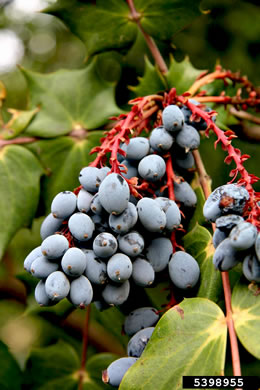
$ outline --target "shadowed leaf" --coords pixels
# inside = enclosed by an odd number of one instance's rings
[[[17,363],[13,357],[10,353],[7,347],[4,343],[0,341],[0,360],[1,364],[0,377],[0,388],[3,390],[19,390],[21,387],[21,371]]]

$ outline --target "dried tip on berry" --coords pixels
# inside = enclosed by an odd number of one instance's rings
[[[45,257],[47,254],[47,253],[44,249],[42,252]]]
[[[109,371],[105,370],[103,371],[102,372],[102,381],[107,384],[108,382],[109,384],[109,379],[108,372]]]
[[[58,218],[57,214],[56,213],[52,213],[52,214],[54,218]]]
[[[88,234],[84,234],[84,238],[88,238]]]
[[[80,303],[79,306],[80,309],[83,310],[87,307],[86,306],[84,303]]]

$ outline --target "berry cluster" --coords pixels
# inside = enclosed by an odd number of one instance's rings
[[[97,154],[96,159],[87,167],[83,168],[79,175],[80,186],[73,192],[65,191],[56,195],[51,206],[51,212],[44,220],[41,227],[42,244],[31,252],[24,261],[24,268],[40,280],[35,289],[35,299],[42,306],[54,305],[66,296],[75,307],[84,308],[93,301],[100,310],[116,305],[120,306],[130,301],[131,294],[138,288],[154,286],[164,276],[181,296],[198,285],[200,272],[197,261],[177,244],[176,233],[183,231],[182,215],[189,216],[193,212],[197,202],[196,195],[189,183],[194,165],[193,151],[200,146],[200,130],[213,130],[229,154],[227,158],[236,162],[234,179],[239,172],[241,177],[237,184],[229,184],[218,188],[209,197],[204,206],[204,217],[212,222],[217,222],[213,239],[216,250],[214,257],[214,266],[224,272],[243,260],[243,271],[248,280],[260,281],[260,241],[256,226],[260,211],[256,208],[258,197],[251,186],[258,178],[248,174],[242,164],[247,157],[231,146],[232,132],[222,132],[215,124],[216,113],[195,100],[176,95],[174,88],[164,98],[159,95],[136,99],[130,113],[116,118],[118,124],[101,139],[101,145],[90,151]],[[159,316],[155,309],[139,307],[127,316],[124,326],[125,333],[132,337],[128,345],[128,356],[114,361],[103,374],[103,381],[117,387],[128,369],[141,355],[152,333]],[[155,125],[148,138],[140,136],[142,131],[149,129],[152,118]],[[143,303],[135,304],[134,309]]]
[[[243,275],[250,281],[260,282],[260,235],[257,230],[256,226],[247,221],[243,218],[243,214],[246,204],[249,199],[249,193],[243,186],[239,186],[235,184],[228,184],[217,188],[209,197],[205,203],[203,212],[206,219],[216,224],[216,229],[213,236],[213,244],[216,249],[213,259],[214,266],[221,271],[227,271],[231,269],[240,262],[243,262]]]
[[[192,155],[188,154],[190,150],[199,146],[199,134],[196,129],[185,123],[183,111],[177,105],[168,105],[162,113],[163,126],[156,127],[151,133],[150,138],[134,137],[120,145],[117,158],[120,173],[112,172],[108,166],[99,167],[89,166],[82,169],[79,175],[80,187],[73,192],[65,191],[56,195],[51,204],[51,212],[42,223],[41,230],[42,244],[28,255],[24,262],[24,268],[39,280],[35,292],[36,301],[41,305],[52,305],[66,297],[77,307],[84,308],[93,301],[99,301],[101,305],[122,305],[128,298],[130,291],[130,284],[146,287],[154,285],[156,274],[168,268],[170,279],[177,288],[184,290],[192,288],[197,284],[200,274],[199,266],[193,257],[182,251],[175,252],[174,242],[172,233],[181,226],[181,214],[178,203],[191,207],[196,206],[196,196],[188,182],[179,180],[174,183],[175,201],[167,197],[167,166],[176,153],[176,164],[185,169],[193,165]],[[146,196],[132,196],[129,183],[138,178],[146,185]],[[189,116],[186,109],[186,121],[189,121]]]

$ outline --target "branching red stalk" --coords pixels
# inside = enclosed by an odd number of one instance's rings
[[[82,347],[81,366],[79,372],[79,383],[78,390],[82,390],[83,388],[84,379],[86,362],[87,356],[88,338],[88,334],[90,315],[91,305],[88,305],[86,311],[85,323],[83,331],[83,340]]]
[[[187,92],[192,96],[202,87],[205,85],[212,83],[214,80],[221,79],[225,82],[226,84],[228,79],[234,83],[238,83],[242,85],[247,91],[248,93],[253,92],[259,97],[259,92],[258,94],[254,86],[245,76],[241,76],[239,72],[234,73],[229,70],[223,70],[221,66],[217,65],[215,71],[211,73],[203,72],[197,79],[189,89]]]
[[[253,97],[243,98],[239,97],[241,96],[232,96],[234,97],[226,96],[195,96],[196,100],[201,103],[213,103],[222,104],[224,105],[231,104],[235,106],[240,106],[246,109],[249,107],[260,107],[260,98]]]
[[[252,223],[260,229],[260,208],[257,203],[260,199],[260,195],[255,192],[252,185],[260,179],[254,175],[249,173],[242,164],[251,156],[247,155],[241,155],[240,150],[236,148],[231,144],[231,140],[236,137],[231,130],[225,132],[218,127],[211,118],[214,114],[214,110],[210,113],[204,111],[200,106],[196,106],[183,96],[180,96],[175,99],[185,105],[191,110],[193,118],[202,118],[208,124],[208,129],[205,134],[208,135],[209,130],[213,130],[217,137],[217,141],[215,143],[215,148],[219,142],[222,144],[222,148],[227,151],[228,155],[225,160],[225,163],[230,164],[233,160],[237,168],[231,170],[230,175],[232,178],[231,182],[235,180],[239,173],[241,177],[237,182],[240,185],[244,185],[248,192],[249,192],[250,198],[247,204],[247,209],[246,213],[248,222]]]

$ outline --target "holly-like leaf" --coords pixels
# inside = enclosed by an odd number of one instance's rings
[[[145,69],[144,76],[139,78],[139,84],[136,86],[130,86],[129,89],[133,91],[136,95],[137,96],[145,96],[156,93],[162,90],[165,90],[166,86],[164,81],[160,73],[157,68],[153,65],[151,63],[147,57],[145,59]]]
[[[194,228],[187,234],[183,238],[184,242],[184,246],[185,250],[194,257],[197,261],[200,267],[201,276],[200,277],[199,288],[197,296],[204,297],[216,302],[219,298],[221,294],[222,290],[221,283],[221,276],[219,271],[215,270],[212,259],[214,254],[214,249],[212,241],[212,237],[208,230],[197,223]]]
[[[167,389],[176,390],[182,389],[182,377],[188,375],[198,376],[209,375],[222,375],[224,371],[224,367],[226,348],[226,337],[227,329],[224,315],[220,308],[214,303],[206,299],[200,298],[185,299],[181,304],[169,310],[158,322],[150,340],[141,356],[135,364],[126,373],[120,386],[120,390],[163,390]]]
[[[138,27],[130,12],[129,8],[124,0],[98,0],[93,4],[86,4],[79,0],[67,1],[69,0],[58,0],[55,4],[47,8],[45,11],[57,16],[65,22],[73,33],[80,37],[85,44],[88,56],[107,50],[116,49],[128,49],[133,42],[135,41]],[[192,20],[201,14],[199,7],[200,0],[186,0],[186,2],[179,0],[165,0],[162,2],[154,0],[135,0],[134,3],[137,13],[139,22],[146,33],[160,40],[171,40],[174,34],[192,22]]]
[[[166,76],[170,88],[171,87],[175,87],[179,95],[187,91],[197,78],[203,71],[198,69],[194,68],[187,56],[183,61],[179,62],[175,61],[176,60],[171,56],[171,61],[169,71]],[[186,2],[185,5],[186,7]]]
[[[143,96],[155,93],[165,89],[175,87],[179,95],[187,91],[202,71],[194,68],[187,56],[182,62],[176,62],[172,56],[171,58],[169,70],[166,76],[167,86],[166,84],[157,68],[151,64],[149,60],[146,58],[145,67],[145,72],[143,77],[139,79],[139,85],[129,88],[135,92],[136,96]]]
[[[22,133],[26,128],[39,110],[38,106],[37,108],[30,110],[24,110],[8,109],[8,112],[13,115],[12,116],[10,120],[5,124],[0,132],[0,138],[5,139],[11,139]]]
[[[71,1],[58,0],[55,4],[47,8],[45,11],[57,16],[64,21],[71,31],[81,39],[85,43],[88,56],[107,50],[118,49],[124,49],[130,47],[136,38],[137,30],[137,26],[131,19],[129,9],[126,2],[122,0],[99,0],[94,4],[85,4],[80,1],[75,0]]]
[[[0,258],[1,258],[9,242],[20,228],[29,225],[33,218],[38,204],[40,187],[39,182],[43,171],[39,163],[33,154],[23,147],[16,145],[10,145],[0,149],[0,197],[1,201],[0,216]]]
[[[185,27],[201,14],[200,8],[199,8],[201,0],[187,0],[184,2],[181,0],[166,0],[162,1],[152,0],[135,0],[134,2],[138,13],[140,14],[140,22],[145,32],[157,39],[164,41],[167,40],[171,40],[174,35]]]
[[[260,329],[260,303],[259,286],[253,284],[249,285],[241,282],[238,282],[233,290],[232,297],[232,302],[233,318],[236,332],[240,341],[247,350],[253,355],[260,360],[259,327]]]
[[[78,176],[81,169],[89,163],[94,157],[89,155],[90,149],[96,145],[103,134],[103,131],[92,131],[87,134],[86,139],[81,139],[74,137],[61,137],[51,140],[42,140],[34,143],[29,146],[28,147],[39,159],[46,172],[46,177],[44,178],[42,192],[44,201],[47,209],[50,205],[55,195],[60,192],[66,190],[72,190],[79,186]]]
[[[81,129],[95,129],[107,122],[107,118],[121,112],[115,102],[115,84],[103,80],[97,70],[96,63],[95,58],[88,66],[83,69],[77,70],[59,70],[53,73],[47,74],[42,74],[23,69],[21,69],[28,82],[30,97],[30,109],[40,106],[40,111],[26,129],[26,134],[46,138],[51,138],[67,134],[74,130]]]
[[[1,364],[0,377],[0,386],[1,390],[20,390],[21,386],[21,371],[17,363],[13,357],[10,353],[7,347],[4,343],[0,341],[0,360]]]

